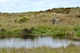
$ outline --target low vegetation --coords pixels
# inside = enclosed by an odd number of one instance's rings
[[[72,37],[70,38],[76,37],[80,37],[80,32],[79,34],[80,30],[80,24],[79,26],[80,22],[80,8],[78,7],[74,8],[56,8],[43,11],[35,12],[31,12],[17,13],[0,13],[0,37],[3,36],[13,36],[11,37],[18,36],[22,36],[20,35],[25,36],[29,35],[33,36],[31,35],[35,36],[44,35],[53,36],[53,37],[55,36],[60,37],[58,36],[62,37],[60,36],[65,37]]]
[[[72,25],[73,26],[62,25],[58,25],[52,26],[54,25],[50,26],[42,25],[41,26],[37,25],[39,26],[28,28],[30,29],[27,28],[21,29],[10,31],[3,29],[1,29],[0,35],[1,33],[0,37],[4,36],[7,37],[21,37],[19,36],[25,37],[29,37],[42,36],[47,36],[58,37],[71,38],[76,37],[80,37],[80,27],[78,26],[79,27]]]
[[[27,21],[31,18],[24,16],[26,17],[20,17],[19,19],[15,20],[15,22],[20,23],[22,23]]]
[[[54,48],[44,47],[34,48],[30,49],[26,48],[22,47],[24,48],[0,48],[0,53],[80,53],[80,46],[70,45],[68,47],[64,48],[65,47],[58,48]]]

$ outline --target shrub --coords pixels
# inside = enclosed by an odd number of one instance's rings
[[[31,35],[33,28],[33,27],[29,29],[25,28],[21,31],[22,35],[22,39],[23,37],[24,39],[29,38],[34,39],[36,37],[33,35]]]
[[[14,21],[20,23],[28,21],[30,18],[28,17],[21,17],[18,19]]]
[[[25,35],[27,35],[32,32],[28,29],[26,28],[22,30],[22,34]]]
[[[0,32],[5,32],[7,30],[3,29],[0,29]]]
[[[31,29],[23,28],[25,29],[21,30],[21,34],[24,35],[30,35],[34,29],[34,27],[29,28]]]
[[[0,29],[0,34],[5,34],[6,30],[4,29]]]

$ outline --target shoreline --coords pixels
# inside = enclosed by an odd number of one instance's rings
[[[54,38],[58,38],[65,39],[76,40],[80,41],[80,37],[76,36],[72,37],[74,36],[70,37],[60,36],[55,36],[42,34],[30,34],[26,35],[19,34],[15,35],[0,35],[0,39],[7,38],[19,38],[26,39],[30,38],[33,39],[39,37],[44,37],[48,36]]]

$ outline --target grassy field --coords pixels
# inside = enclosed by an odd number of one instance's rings
[[[30,49],[26,48],[22,47],[24,48],[0,48],[0,53],[80,53],[80,46],[70,45],[68,47],[64,48],[65,47],[58,48],[54,48],[44,47],[34,48]]]
[[[75,36],[79,37],[80,35],[80,8],[78,7],[76,8],[63,8],[51,9],[43,11],[35,12],[30,12],[16,13],[0,13],[0,36],[9,36],[7,35],[12,36],[18,36],[22,34],[22,35],[25,34],[21,32],[24,32],[25,29],[26,34],[39,35],[43,35],[58,36],[56,35],[61,36],[68,37],[66,36],[71,37],[77,37]],[[53,19],[59,19],[60,20],[57,24],[52,22]]]

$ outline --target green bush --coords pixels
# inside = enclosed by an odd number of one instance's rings
[[[31,18],[27,17],[20,17],[19,19],[15,20],[15,22],[22,23],[27,21]]]
[[[0,34],[5,34],[6,30],[4,29],[0,29]]]

